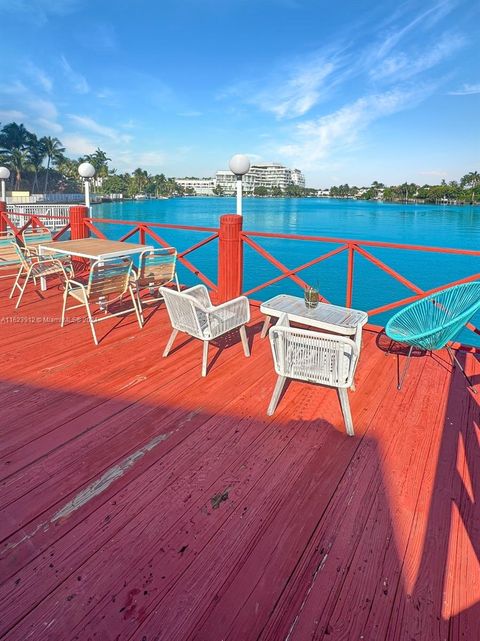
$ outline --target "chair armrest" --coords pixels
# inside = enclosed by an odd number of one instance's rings
[[[84,290],[86,290],[86,286],[82,283],[73,279],[67,279],[66,281],[66,285],[68,288],[71,284],[72,285],[82,288]]]
[[[249,322],[250,318],[250,307],[248,299],[243,296],[223,303],[217,306],[209,306],[205,311],[207,316],[210,332],[213,339],[225,333]]]
[[[64,268],[62,264],[58,259],[54,258],[44,258],[41,256],[33,256],[32,259],[32,263],[36,265],[54,264],[58,266],[63,270]]]

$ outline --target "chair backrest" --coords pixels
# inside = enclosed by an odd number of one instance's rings
[[[174,279],[176,267],[177,255],[176,248],[170,247],[168,248],[159,248],[142,252],[139,264],[139,274],[140,282],[150,287],[159,287],[168,283]]]
[[[275,369],[278,375],[335,387],[346,388],[352,385],[358,357],[358,347],[352,340],[346,337],[289,327],[282,318],[278,324],[270,329],[269,334]]]
[[[128,291],[130,283],[130,278],[132,267],[132,262],[126,257],[112,258],[94,262],[91,267],[89,277],[87,288],[87,295],[89,298],[109,300],[119,298]]]
[[[0,234],[0,267],[14,265],[18,265],[21,261],[16,248],[16,243],[12,234],[9,235],[5,234]]]
[[[32,246],[37,247],[39,244],[52,242],[52,234],[50,230],[46,228],[40,228],[32,230],[34,229],[25,230],[22,234],[22,238],[24,246]]]
[[[28,270],[32,264],[32,257],[28,248],[20,246],[16,241],[10,241],[11,246],[17,257],[19,261],[26,270]]]
[[[389,338],[431,350],[441,349],[458,334],[480,308],[480,281],[474,281],[449,288],[423,298],[397,312],[387,323],[386,332]]]
[[[170,319],[173,328],[199,338],[203,339],[209,328],[209,322],[208,315],[203,307],[194,297],[187,294],[162,287],[160,291],[164,299]]]

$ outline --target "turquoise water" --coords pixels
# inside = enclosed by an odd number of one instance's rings
[[[433,206],[330,199],[276,199],[249,198],[244,200],[244,230],[311,235],[465,249],[480,249],[480,207]],[[180,198],[158,201],[142,201],[96,205],[93,212],[94,217],[147,221],[170,224],[217,227],[220,214],[235,212],[235,200],[231,198]],[[378,248],[366,248],[371,253],[423,289],[439,286],[480,271],[480,258]],[[353,307],[368,310],[408,296],[412,292],[357,254],[355,261]],[[300,273],[302,279],[318,287],[332,303],[345,305],[345,293],[347,254],[343,253]],[[338,244],[256,238],[257,242],[289,268],[293,268],[335,248]],[[250,248],[246,246],[244,284],[246,291],[278,275],[278,270]],[[203,272],[216,282],[217,243],[213,242],[188,257]],[[203,232],[183,232],[162,229],[160,234],[180,251],[209,235]],[[289,279],[254,293],[254,299],[265,300],[278,293],[302,294],[300,288]],[[108,225],[106,229],[110,237],[120,237],[129,227]],[[461,337],[465,342],[480,345],[480,338],[467,330]],[[180,278],[185,284],[195,284],[195,277],[181,267]],[[370,317],[372,322],[383,325],[394,311]],[[475,318],[476,325],[480,325],[480,318]]]

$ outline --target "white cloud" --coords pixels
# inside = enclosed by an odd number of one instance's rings
[[[46,130],[56,134],[60,134],[63,130],[63,127],[58,123],[54,121],[49,120],[46,118],[38,118],[35,123],[40,126],[44,130]]]
[[[151,171],[160,171],[162,167],[164,167],[167,161],[167,155],[162,151],[143,151],[139,152],[128,150],[130,151],[120,151],[115,154],[115,161],[117,165],[127,171],[132,171],[139,167]]]
[[[291,143],[278,147],[277,150],[281,155],[299,162],[305,167],[309,166],[325,158],[334,152],[347,149],[356,143],[360,135],[372,122],[412,106],[424,98],[428,93],[427,89],[411,91],[398,88],[384,93],[365,96],[353,102],[330,114],[297,124],[294,129]]]
[[[392,82],[397,82],[417,75],[437,65],[450,56],[465,45],[466,39],[461,35],[449,33],[444,33],[433,45],[428,47],[421,51],[412,51],[408,53],[402,52],[392,56],[386,57],[377,64],[372,66],[369,76],[376,80],[384,80]]]
[[[22,18],[41,27],[47,22],[50,17],[67,15],[77,9],[81,4],[79,0],[0,0],[0,9],[1,13],[20,14]]]
[[[77,134],[66,134],[62,136],[62,142],[66,149],[67,154],[82,155],[93,153],[96,149],[98,145],[94,142],[87,138]]]
[[[452,11],[457,3],[456,0],[440,0],[408,21],[404,26],[391,28],[387,35],[383,35],[383,39],[379,43],[375,45],[374,49],[377,59],[381,59],[386,56],[398,45],[401,40],[406,38],[409,34],[417,29],[427,30],[431,29],[441,20]],[[387,20],[381,28],[382,30],[387,30],[388,25],[400,19],[410,8],[406,2]]]
[[[91,118],[87,116],[80,116],[72,114],[68,116],[73,123],[104,138],[124,143],[128,143],[133,139],[130,135],[122,133],[110,127],[102,125]]]
[[[64,55],[63,54],[60,58],[61,65],[63,69],[65,75],[75,92],[81,94],[85,94],[89,92],[90,88],[88,83],[84,76],[74,70]]]
[[[36,84],[40,86],[42,89],[48,93],[50,93],[53,87],[53,82],[49,75],[45,71],[34,64],[30,61],[27,61],[25,68],[26,71]]]
[[[480,83],[472,84],[465,83],[463,86],[456,90],[448,92],[450,96],[451,95],[469,95],[480,94]]]
[[[332,87],[340,82],[344,77],[340,70],[339,53],[333,50],[329,52],[319,52],[302,60],[298,60],[293,64],[285,65],[267,78],[257,83],[241,82],[228,88],[219,95],[219,99],[231,97],[239,98],[245,103],[254,105],[264,111],[274,114],[278,119],[299,117],[305,114],[328,95]]]
[[[0,119],[4,124],[6,120],[7,121],[20,121],[26,119],[26,114],[18,110],[12,110],[0,110]]]
[[[53,121],[57,119],[58,113],[57,109],[55,105],[52,101],[42,99],[37,96],[31,95],[28,99],[26,103],[32,113],[41,118],[48,120]]]

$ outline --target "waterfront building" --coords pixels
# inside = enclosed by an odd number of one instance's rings
[[[182,179],[175,179],[175,182],[179,185],[186,191],[192,189],[195,193],[195,195],[211,196],[214,195],[214,189],[216,185],[216,182],[214,178],[204,178],[200,179],[194,178],[184,178]]]
[[[252,193],[256,187],[264,187],[270,190],[273,186],[284,190],[288,187],[293,185],[301,187],[305,187],[305,179],[300,169],[291,169],[279,163],[257,163],[252,165],[249,171],[243,178],[243,188],[245,193]],[[225,170],[221,170],[216,172],[216,178],[217,186],[220,186],[225,193],[235,193],[236,189],[236,177],[231,171]]]

